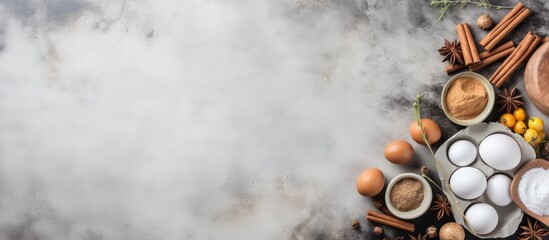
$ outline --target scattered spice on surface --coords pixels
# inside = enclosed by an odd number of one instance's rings
[[[500,109],[500,111],[505,110],[506,113],[510,113],[516,109],[524,104],[521,100],[520,100],[522,96],[519,94],[517,94],[517,89],[515,86],[513,89],[509,91],[506,87],[503,92],[505,93],[497,95],[502,99],[497,102],[503,106]]]
[[[375,226],[373,230],[374,234],[377,236],[379,236],[383,234],[383,229],[381,227],[377,226]]]
[[[379,209],[383,208],[385,206],[383,202],[378,200],[374,200],[373,203],[374,207],[375,207]]]
[[[446,216],[450,216],[452,212],[451,211],[451,207],[449,203],[447,198],[439,194],[436,194],[436,199],[437,200],[433,201],[433,206],[429,209],[436,211],[438,211],[437,215],[437,219],[439,220],[446,215]]]
[[[479,115],[485,108],[488,101],[488,95],[484,86],[479,80],[471,77],[461,77],[454,80],[448,89],[445,100],[446,100],[446,106],[451,115],[457,119],[466,120],[472,119]]]
[[[463,61],[461,44],[455,39],[451,42],[446,39],[443,47],[439,49],[438,50],[439,54],[443,55],[445,57],[442,62],[447,61],[452,65],[461,64],[463,64]]]
[[[533,225],[529,217],[528,219],[528,225],[526,226],[520,226],[520,228],[524,231],[519,235],[518,239],[521,240],[540,240],[544,239],[545,236],[549,235],[549,230],[542,228],[539,221],[535,221]]]
[[[419,234],[417,237],[410,235],[409,234],[410,240],[425,240],[427,239],[427,235],[423,235],[422,237],[422,234]]]
[[[426,166],[422,166],[420,169],[420,170],[422,174],[422,175],[426,176],[429,175],[430,171],[431,170],[427,167]]]
[[[423,184],[419,181],[414,179],[408,178],[404,178],[396,183],[393,187],[391,191],[390,196],[391,203],[397,210],[402,211],[410,211],[419,207],[424,199],[424,191]]]
[[[353,229],[358,230],[360,228],[360,224],[358,220],[356,220],[356,219],[352,221],[352,227]]]
[[[426,235],[430,238],[436,238],[438,236],[437,232],[437,228],[434,226],[429,226],[426,231]]]

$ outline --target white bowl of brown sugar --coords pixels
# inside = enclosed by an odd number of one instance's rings
[[[446,116],[453,122],[462,126],[472,126],[485,120],[490,114],[494,106],[495,100],[495,92],[491,83],[481,75],[473,72],[462,72],[454,76],[447,82],[442,91],[441,100],[442,109]]]
[[[389,211],[398,218],[405,219],[413,219],[421,216],[428,210],[431,204],[433,195],[432,194],[432,190],[428,182],[424,178],[417,174],[411,173],[403,173],[391,180],[386,189],[385,198],[386,205]]]

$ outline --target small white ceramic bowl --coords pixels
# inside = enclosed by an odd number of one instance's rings
[[[481,122],[485,120],[490,114],[494,106],[496,96],[494,89],[492,85],[486,78],[479,74],[469,71],[467,72],[462,72],[452,77],[445,85],[442,91],[441,97],[441,101],[442,109],[446,116],[453,122],[459,125],[464,126],[471,126]],[[485,88],[488,97],[488,101],[484,110],[475,118],[466,120],[458,119],[452,116],[446,106],[446,95],[450,87],[455,80],[461,77],[470,77],[474,78],[478,80],[482,83]]]
[[[414,219],[419,217],[425,213],[429,208],[432,202],[432,196],[433,198],[432,190],[428,182],[424,178],[417,174],[411,173],[404,173],[397,176],[391,180],[386,189],[385,198],[385,202],[388,209],[392,214],[399,218],[404,219]],[[423,185],[424,193],[424,197],[421,205],[417,208],[410,211],[405,212],[397,210],[391,203],[390,198],[390,194],[393,187],[396,183],[405,178],[409,178],[414,179],[420,181]]]

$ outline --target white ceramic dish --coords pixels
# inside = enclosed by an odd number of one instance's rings
[[[491,83],[485,78],[481,75],[470,71],[468,72],[464,72],[457,74],[451,78],[445,85],[442,91],[441,98],[441,106],[443,111],[448,118],[453,122],[459,125],[464,126],[471,126],[481,122],[485,120],[490,114],[493,109],[495,101],[495,92],[493,87]],[[457,119],[452,115],[450,113],[446,106],[446,95],[449,89],[452,84],[456,79],[463,77],[470,77],[474,78],[478,80],[482,83],[486,90],[488,97],[488,101],[486,106],[484,110],[476,117],[472,119],[466,120]]]
[[[404,173],[397,176],[391,180],[387,187],[385,195],[385,199],[386,205],[389,211],[397,217],[403,219],[413,219],[418,217],[424,214],[429,208],[431,204],[433,195],[432,194],[432,190],[429,184],[424,178],[417,174],[411,173]],[[397,210],[391,203],[390,198],[390,194],[393,187],[397,182],[406,178],[411,178],[420,181],[423,185],[424,193],[424,197],[422,202],[420,206],[413,210],[405,212]]]
[[[459,140],[467,140],[473,143],[478,147],[479,145],[487,136],[498,133],[505,134],[511,137],[518,143],[521,153],[521,159],[517,166],[509,170],[497,170],[489,166],[482,160],[478,154],[474,162],[467,166],[474,167],[482,171],[488,179],[495,174],[504,174],[512,178],[524,164],[536,158],[535,150],[518,134],[514,134],[511,130],[496,122],[482,123],[463,129],[457,133],[440,146],[435,155],[439,162],[442,171],[439,175],[444,189],[450,192],[449,178],[456,169],[460,168],[449,161],[447,154],[448,148],[455,142]],[[493,206],[498,213],[499,217],[498,224],[495,230],[487,234],[476,236],[480,238],[503,238],[512,235],[518,227],[523,217],[523,212],[516,204],[512,203],[506,206],[498,206],[492,203],[489,199],[485,191],[480,197],[469,200],[457,198],[462,210],[466,211],[468,207],[475,203],[487,203]],[[463,218],[457,207],[450,201],[452,205],[452,212],[456,222],[459,223],[471,232],[465,223]]]

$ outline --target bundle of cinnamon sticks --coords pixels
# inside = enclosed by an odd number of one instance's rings
[[[501,87],[514,72],[519,68],[522,63],[526,61],[536,48],[539,44],[542,41],[540,37],[530,32],[529,31],[526,35],[509,57],[505,60],[503,64],[499,66],[495,73],[491,77],[489,81],[497,87]]]
[[[515,50],[514,43],[511,41],[509,41],[499,46],[495,49],[491,51],[485,51],[480,53],[479,56],[481,60],[480,62],[469,67],[471,71],[478,71],[483,68],[508,56]],[[458,64],[456,65],[449,65],[445,68],[446,74],[451,74],[451,73],[462,69],[467,66],[464,64]]]
[[[531,11],[527,8],[521,3],[519,3],[489,32],[479,43],[488,51],[490,51],[506,36],[524,20],[531,14]]]
[[[456,28],[461,46],[464,59],[465,65],[468,66],[479,63],[481,60],[477,50],[476,45],[469,27],[467,23],[461,23],[456,26]]]
[[[496,48],[491,51],[486,51],[481,53],[479,57],[483,60],[478,64],[472,65],[470,68],[471,71],[477,71],[501,59],[510,55],[515,49],[513,41],[509,41]]]
[[[368,210],[366,218],[369,221],[389,226],[398,229],[413,233],[415,229],[415,228],[414,224],[407,222],[391,216],[378,212],[372,210]]]

